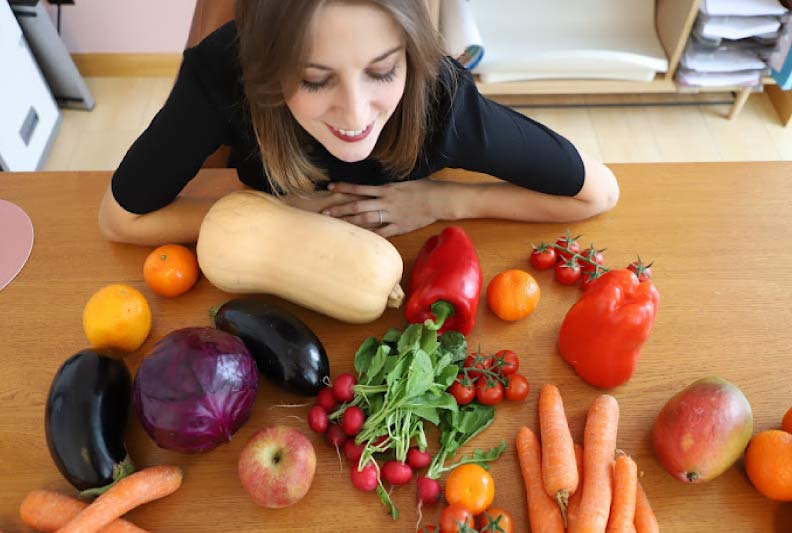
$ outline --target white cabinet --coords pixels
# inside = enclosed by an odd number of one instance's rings
[[[8,171],[37,171],[46,159],[61,120],[60,111],[32,55],[8,2],[0,0],[0,169]]]

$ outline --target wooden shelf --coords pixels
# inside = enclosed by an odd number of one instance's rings
[[[555,80],[534,80],[517,82],[477,83],[478,88],[481,93],[488,96],[505,95],[538,95],[561,94],[615,94],[676,92],[676,85],[672,80],[666,79],[663,75],[659,75],[653,80],[648,82],[636,81],[563,79]]]
[[[616,80],[573,79],[537,80],[515,82],[477,83],[480,93],[490,97],[511,97],[523,95],[533,95],[654,94],[669,93],[686,94],[728,92],[737,93],[729,118],[735,118],[754,89],[750,87],[735,86],[719,87],[696,87],[679,85],[673,80],[702,0],[656,0],[655,25],[661,42],[669,59],[668,73],[658,73],[653,80],[647,82]],[[787,125],[792,122],[792,96],[778,89],[776,97],[771,100]],[[441,0],[427,0],[433,24],[438,28]],[[772,77],[767,76],[762,79],[762,85],[777,85]],[[784,114],[778,103],[783,100]]]

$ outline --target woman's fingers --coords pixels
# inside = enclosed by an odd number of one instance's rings
[[[344,217],[364,214],[382,209],[382,201],[378,199],[371,199],[365,200],[354,201],[333,206],[322,211],[323,214],[335,217]]]
[[[374,197],[379,197],[383,195],[383,189],[387,189],[388,185],[377,186],[365,185],[361,185],[343,182],[334,182],[329,184],[328,185],[328,190],[335,192],[365,196]]]
[[[378,210],[376,211],[368,211],[360,214],[348,216],[340,217],[341,219],[356,225],[367,228],[379,228],[388,222],[384,219],[384,213]]]

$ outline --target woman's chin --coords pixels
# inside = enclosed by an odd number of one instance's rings
[[[357,149],[359,150],[329,150],[332,155],[341,161],[348,163],[354,163],[362,161],[366,159],[371,155],[372,149],[363,150]]]

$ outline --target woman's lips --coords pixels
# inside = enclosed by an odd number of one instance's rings
[[[357,142],[366,138],[373,129],[374,124],[373,122],[361,131],[340,130],[332,126],[327,125],[331,132],[337,137],[343,141],[348,142]]]

